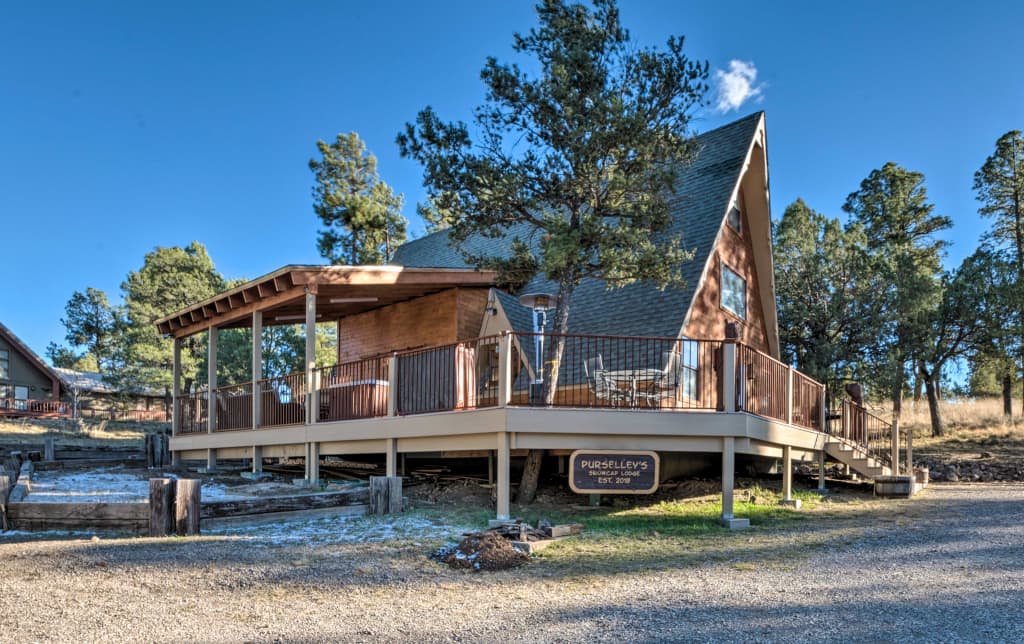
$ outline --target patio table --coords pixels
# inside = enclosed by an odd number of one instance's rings
[[[608,371],[604,372],[606,376],[620,386],[624,385],[628,386],[629,394],[630,406],[634,407],[637,406],[637,394],[642,384],[644,389],[650,388],[656,380],[664,374],[663,370],[654,368],[637,368]]]

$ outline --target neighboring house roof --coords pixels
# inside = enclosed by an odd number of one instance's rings
[[[673,221],[667,234],[681,236],[683,248],[695,250],[693,260],[684,264],[681,273],[686,283],[684,287],[661,290],[655,284],[639,282],[609,290],[605,282],[595,279],[584,279],[571,298],[569,333],[675,337],[681,333],[683,322],[701,282],[702,276],[733,198],[764,113],[759,112],[696,137],[698,152],[695,160],[679,174],[677,193],[668,201]],[[467,268],[462,252],[449,245],[448,231],[441,231],[407,243],[396,250],[392,264],[410,267]],[[509,250],[509,239],[517,237],[530,244],[528,225],[513,226],[502,238],[470,237],[462,247],[469,253],[505,256]],[[515,331],[532,331],[532,314],[511,295],[499,294],[500,302]],[[557,292],[557,286],[539,275],[524,287],[521,292]]]
[[[2,337],[17,351],[40,371],[48,376],[56,382],[59,378],[53,369],[4,325],[0,322],[0,337]]]
[[[105,380],[103,374],[95,372],[84,372],[66,368],[55,367],[53,369],[58,375],[68,390],[78,389],[81,393],[106,394],[111,395],[120,393],[118,389]],[[128,392],[133,395],[163,396],[164,392],[145,387]]]

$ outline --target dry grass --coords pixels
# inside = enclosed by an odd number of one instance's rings
[[[97,421],[86,421],[80,430],[69,420],[13,419],[0,421],[0,444],[9,445],[40,445],[45,437],[52,436],[57,437],[59,445],[85,447],[141,447],[145,433],[157,431],[167,426],[162,423],[148,423]]]

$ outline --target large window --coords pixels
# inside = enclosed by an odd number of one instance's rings
[[[699,342],[683,339],[681,349],[681,378],[682,394],[684,399],[695,400],[699,400],[700,394],[698,385],[699,381],[698,375],[699,361],[698,356]]]
[[[721,306],[742,319],[746,320],[746,280],[723,263],[721,266]]]
[[[5,350],[0,350],[0,379],[9,379],[9,351]]]

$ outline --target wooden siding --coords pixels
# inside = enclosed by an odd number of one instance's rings
[[[442,292],[387,306],[363,313],[342,318],[338,324],[338,363],[349,362],[400,350],[439,345],[477,337],[482,321],[483,311],[486,305],[488,289],[454,288]]]
[[[684,336],[691,338],[724,338],[725,324],[731,320],[740,324],[740,340],[744,343],[766,353],[771,353],[768,344],[764,313],[760,295],[760,284],[754,262],[747,208],[742,208],[742,230],[739,234],[727,224],[723,224],[723,229],[718,243],[710,258],[706,278],[695,297],[689,321],[683,331]],[[720,306],[722,263],[746,279],[747,319],[742,320]]]

